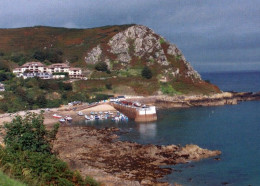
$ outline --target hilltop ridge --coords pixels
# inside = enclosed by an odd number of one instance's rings
[[[28,61],[40,61],[46,64],[61,62],[69,63],[71,66],[83,68],[84,74],[90,79],[87,87],[84,82],[75,82],[79,87],[92,89],[97,88],[100,90],[109,84],[110,88],[105,90],[105,92],[139,94],[146,95],[169,94],[167,95],[184,94],[208,94],[220,92],[219,88],[202,80],[198,72],[194,70],[190,64],[185,58],[181,51],[176,45],[172,44],[149,28],[141,25],[130,24],[132,25],[109,26],[87,29],[74,29],[38,26],[34,27],[11,29],[0,29],[0,59],[3,63],[7,63],[10,68],[16,67],[23,64]],[[151,72],[152,77],[148,78],[142,77],[142,71],[147,67]],[[107,66],[107,70],[99,72],[95,66],[104,62]],[[94,82],[102,79],[103,81]]]

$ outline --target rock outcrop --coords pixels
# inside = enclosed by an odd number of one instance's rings
[[[172,172],[171,168],[162,168],[161,165],[172,165],[180,163],[186,163],[192,161],[196,161],[205,158],[220,155],[221,151],[212,151],[198,147],[197,145],[187,145],[184,147],[173,145],[163,146],[148,144],[150,145],[141,145],[136,143],[119,141],[115,132],[119,132],[118,128],[98,129],[87,127],[79,127],[61,126],[57,135],[57,139],[54,143],[53,148],[54,151],[59,154],[60,158],[67,162],[71,168],[79,170],[85,177],[86,174],[92,176],[96,179],[108,185],[154,185],[158,183],[158,179]]]
[[[165,76],[167,80],[170,80],[177,77],[181,77],[190,79],[193,81],[200,81],[201,79],[200,75],[195,71],[187,61],[182,53],[175,44],[171,44],[162,37],[147,27],[140,25],[134,25],[114,35],[106,44],[109,47],[103,47],[103,49],[98,45],[88,52],[85,58],[86,63],[94,64],[100,62],[104,61],[104,59],[108,59],[108,63],[113,63],[114,60],[122,64],[125,64],[131,67],[133,61],[137,59],[141,61],[148,66],[155,66],[161,68],[161,73]],[[117,57],[113,60],[109,56],[109,53]]]

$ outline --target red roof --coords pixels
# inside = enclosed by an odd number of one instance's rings
[[[61,67],[65,68],[69,68],[69,66],[67,64],[63,63],[55,63],[57,64],[53,64],[48,67],[51,68],[57,68]]]
[[[22,67],[33,66],[37,66],[44,67],[45,65],[40,62],[28,62],[23,65],[22,66]]]
[[[80,68],[70,68],[70,70],[77,70],[77,71],[82,69]]]

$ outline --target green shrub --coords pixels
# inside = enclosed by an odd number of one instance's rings
[[[53,63],[58,63],[63,61],[62,58],[63,52],[61,50],[57,49],[50,49],[46,50],[39,50],[35,51],[32,57],[35,59],[36,59],[42,62],[46,60],[47,60]]]
[[[19,150],[25,151],[27,150],[35,152],[48,153],[52,152],[49,143],[50,139],[47,138],[49,133],[45,128],[44,123],[43,125],[44,118],[42,114],[38,115],[34,113],[27,113],[23,119],[21,116],[17,116],[11,121],[13,122],[5,123],[4,126],[5,131],[6,129],[6,134],[4,138],[4,142],[5,142],[7,148],[12,148],[14,151]]]
[[[147,79],[151,79],[152,77],[152,73],[150,69],[146,66],[146,67],[143,68],[142,73],[142,77],[146,78]]]
[[[6,134],[4,140],[6,147],[4,148],[0,146],[0,169],[12,177],[22,181],[30,185],[53,185],[72,186],[76,185],[80,186],[91,185],[100,185],[92,179],[88,177],[84,180],[77,171],[71,171],[66,163],[59,159],[51,152],[50,147],[51,146],[50,142],[55,139],[59,124],[55,125],[51,131],[46,130],[43,124],[43,114],[38,115],[31,113],[27,113],[24,118],[17,116],[9,123],[5,123],[4,127]]]
[[[96,70],[104,72],[108,70],[108,67],[106,63],[104,62],[100,62],[96,64],[95,67]]]
[[[172,95],[181,94],[181,93],[175,90],[172,86],[173,85],[171,85],[167,83],[163,83],[162,85],[161,83],[161,90],[163,94],[171,95],[172,97]]]
[[[109,83],[105,85],[108,90],[112,90],[112,85],[113,84]]]
[[[165,40],[162,38],[161,37],[159,41],[161,45],[162,44],[165,43]]]

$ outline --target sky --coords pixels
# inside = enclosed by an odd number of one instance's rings
[[[90,28],[108,25],[115,25],[135,23],[147,26],[162,36],[167,40],[177,45],[194,68],[200,72],[219,71],[229,71],[260,70],[260,0],[157,0],[36,0],[0,0],[0,28],[12,28],[33,26],[38,25],[74,28]]]

